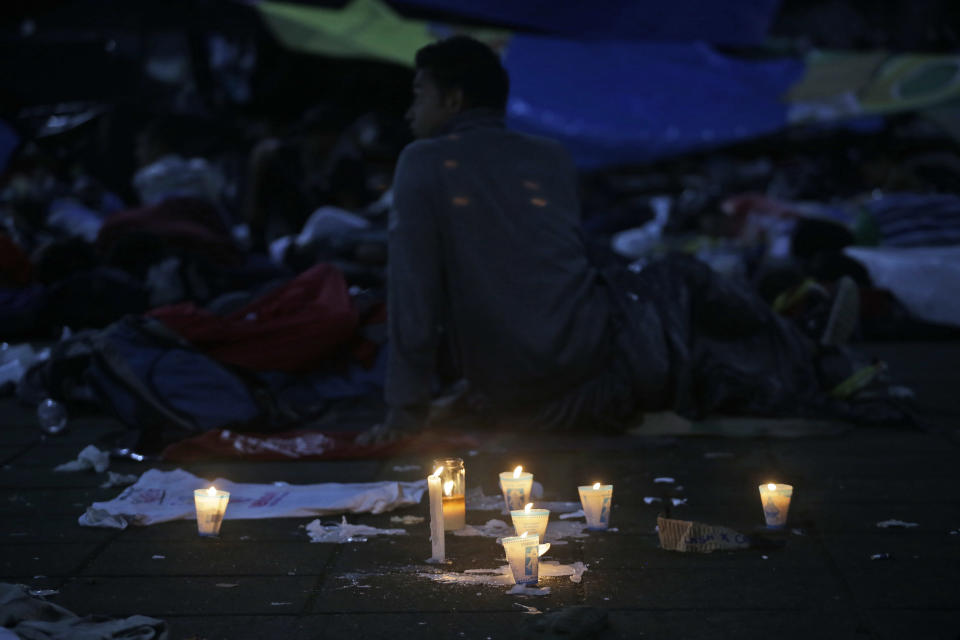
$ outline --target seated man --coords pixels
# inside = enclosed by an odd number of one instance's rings
[[[503,124],[509,79],[495,52],[468,37],[456,37],[426,46],[417,53],[413,103],[407,115],[417,140],[402,152],[396,169],[389,243],[389,359],[385,397],[391,409],[386,422],[363,437],[382,440],[423,427],[436,386],[439,353],[446,353],[473,396],[494,419],[533,428],[610,430],[620,427],[636,410],[670,408],[689,414],[715,410],[791,411],[780,400],[800,401],[793,392],[815,380],[810,344],[754,296],[721,280],[705,266],[690,259],[669,259],[635,274],[623,268],[603,274],[590,263],[581,233],[576,170],[562,147],[556,142],[507,130]],[[719,381],[741,371],[724,363],[763,354],[749,363],[755,368],[725,384],[705,384],[704,375]],[[751,404],[749,395],[766,392],[771,395]]]

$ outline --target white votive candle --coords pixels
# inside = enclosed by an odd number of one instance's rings
[[[579,486],[578,490],[588,529],[597,530],[604,530],[609,527],[612,499],[613,485],[602,485],[598,482],[593,485]]]
[[[499,474],[500,484],[503,494],[507,511],[520,510],[530,501],[531,491],[534,477],[532,473],[524,472],[522,466],[518,466],[511,472],[503,472]]]
[[[520,535],[523,531],[527,531],[538,536],[542,540],[544,539],[548,525],[550,511],[547,509],[533,509],[533,503],[528,503],[523,510],[511,510],[510,515],[517,535]]]
[[[504,550],[516,584],[529,585],[538,583],[538,562],[539,556],[548,549],[549,545],[540,545],[538,536],[524,532],[521,536],[505,537],[500,540]]]
[[[776,529],[783,528],[786,523],[793,491],[793,485],[774,483],[759,484],[759,491],[765,520],[767,528]]]
[[[217,536],[229,502],[230,492],[217,490],[212,486],[208,489],[198,489],[194,491],[196,517],[199,536]]]

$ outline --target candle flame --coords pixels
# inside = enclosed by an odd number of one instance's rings
[[[773,483],[769,483],[767,486],[768,490],[773,491],[777,490],[776,489],[776,485]]]
[[[212,497],[216,497],[216,490],[214,486],[212,486],[207,490],[207,494]]]
[[[533,503],[527,503],[524,508],[524,510],[525,514],[529,514],[533,506]]]
[[[599,490],[601,485],[599,482],[598,482],[593,485],[593,490]]]
[[[524,538],[528,536],[528,531],[524,531],[521,535],[521,536],[519,537]]]
[[[519,465],[514,469],[513,474],[513,478],[519,478],[523,468],[522,465]]]
[[[445,495],[450,496],[452,495],[452,491],[454,486],[454,480],[449,480],[444,483],[443,489]]]
[[[431,477],[439,477],[439,476],[442,472],[444,470],[444,466],[441,465],[436,468]]]

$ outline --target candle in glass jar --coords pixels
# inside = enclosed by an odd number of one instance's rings
[[[465,496],[462,494],[456,496],[453,492],[455,484],[453,480],[447,480],[443,486],[443,491],[442,506],[444,525],[445,530],[456,530],[464,528],[465,524]]]

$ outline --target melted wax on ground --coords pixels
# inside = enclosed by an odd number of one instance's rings
[[[369,536],[382,535],[404,535],[408,532],[403,529],[380,529],[375,527],[364,525],[349,524],[343,515],[342,522],[336,523],[322,524],[319,519],[314,520],[306,525],[306,531],[310,536],[311,542],[332,543],[365,542]]]
[[[545,595],[549,593],[549,587],[527,588],[515,584],[509,565],[504,565],[495,569],[471,569],[463,572],[419,573],[420,576],[441,583],[469,586],[476,585],[501,586],[512,586],[507,594],[532,595]],[[572,582],[581,583],[583,573],[587,570],[587,565],[579,561],[567,566],[555,561],[540,561],[539,566],[539,579],[568,576]]]

